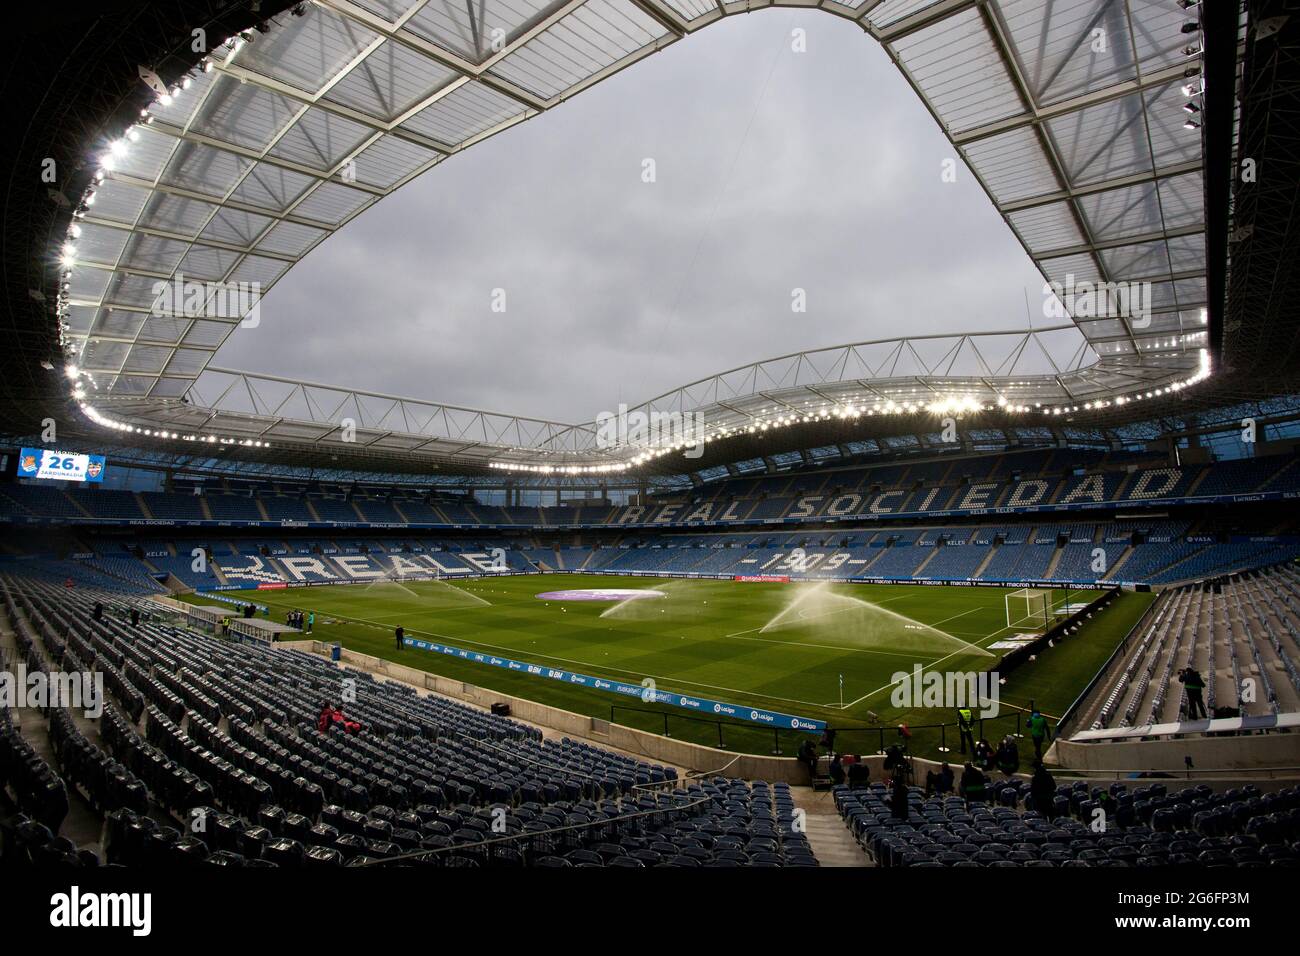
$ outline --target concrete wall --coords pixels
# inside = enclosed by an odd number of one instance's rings
[[[276,641],[273,647],[322,654],[328,657],[330,645],[324,645],[322,650],[322,642],[309,639],[304,640],[284,641]]]
[[[1059,739],[1054,745],[1057,762],[1069,767],[1083,770],[1146,771],[1185,772],[1185,757],[1191,756],[1195,770],[1279,768],[1292,768],[1288,776],[1300,777],[1300,734],[1271,733],[1262,735],[1219,737],[1200,736],[1177,739],[1082,743]]]

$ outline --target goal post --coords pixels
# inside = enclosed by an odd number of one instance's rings
[[[1007,629],[1040,629],[1044,632],[1050,625],[1054,610],[1052,598],[1053,594],[1052,589],[1035,588],[1021,588],[1005,594]]]

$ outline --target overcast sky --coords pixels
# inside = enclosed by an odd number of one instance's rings
[[[769,10],[730,18],[667,48],[560,106],[453,157],[372,208],[316,248],[266,295],[257,329],[239,329],[218,355],[216,364],[481,408],[577,422],[739,364],[803,349],[897,335],[1025,326],[1025,291],[1039,309],[1043,280],[962,162],[956,183],[941,182],[942,161],[957,154],[876,42],[844,20],[809,11]],[[793,288],[806,289],[807,313],[791,313]],[[791,50],[791,30],[807,31],[807,52]],[[642,162],[654,159],[657,182],[642,183]],[[490,310],[496,288],[507,293],[504,315]]]

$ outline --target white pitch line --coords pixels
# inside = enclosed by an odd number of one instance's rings
[[[855,606],[825,612],[821,614],[805,618],[801,617],[800,621],[810,621],[822,617],[854,610],[861,610]],[[767,624],[757,627],[743,630],[723,635],[727,638],[731,638],[746,634],[763,631]],[[908,595],[900,595],[895,597],[873,602],[863,602],[873,606],[879,606],[902,598]],[[850,600],[861,600],[863,599],[850,598]]]
[[[878,688],[859,698],[844,705],[844,709],[850,708],[894,686],[895,681]],[[929,669],[962,652],[956,651],[923,665],[922,673]],[[990,639],[1008,629],[1005,626],[986,636],[985,640]]]
[[[835,650],[848,653],[862,653],[913,658],[914,654],[903,652],[895,652],[866,648],[858,648],[807,642],[787,641],[776,639],[748,638],[741,635],[763,630],[761,627],[724,635],[728,639],[755,641],[794,646]],[[983,608],[972,608],[936,623],[941,624]],[[855,609],[855,607],[826,612],[827,615]],[[937,625],[930,625],[916,621],[923,626],[938,630]],[[962,642],[970,646],[977,646],[970,642]],[[941,632],[948,636],[955,636],[947,632]],[[975,635],[982,638],[988,635]]]
[[[977,607],[951,616],[940,621],[932,625],[925,625],[938,630],[938,625],[945,623],[949,621],[983,609]],[[921,624],[925,622],[917,622]]]
[[[786,646],[793,646],[824,649],[837,651],[841,653],[860,653],[913,658],[912,654],[904,652],[885,651],[867,648],[858,648],[835,645],[829,645],[806,642],[785,641],[777,639],[768,639],[727,635],[725,636],[730,639],[745,641],[770,643]]]

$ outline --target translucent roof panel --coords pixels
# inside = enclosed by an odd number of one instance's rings
[[[1086,3],[1069,2],[1044,6],[1041,0],[1003,0],[1000,6],[1011,40],[1026,60],[1025,81],[1037,104],[1048,105],[1136,78],[1137,68],[1128,29],[1125,5],[1114,0],[1092,0]]]
[[[299,203],[294,208],[294,212],[297,217],[328,226],[335,226],[339,225],[377,197],[334,182],[326,182],[319,185]]]
[[[217,205],[208,201],[160,193],[155,195],[138,219],[140,226],[190,238],[197,236],[218,209]]]
[[[368,207],[456,152],[552,107],[609,75],[745,6],[705,0],[318,0],[274,19],[267,32],[225,42],[103,161],[106,174],[83,218],[77,264],[69,277],[69,333],[80,346],[78,362],[110,396],[131,396],[161,415],[201,423],[198,381],[240,316],[168,315],[155,292],[158,282],[182,277],[206,283],[255,283],[263,295],[297,260]],[[1170,0],[867,0],[821,4],[825,12],[857,21],[890,54],[1046,278],[1149,284],[1147,316],[1077,315],[1078,361],[1060,376],[1011,380],[995,356],[986,369],[937,374],[925,343],[916,343],[916,372],[930,389],[988,384],[1046,401],[1184,377],[1196,367],[1206,293],[1201,138],[1185,121],[1183,86],[1200,65],[1181,28],[1190,16]],[[825,394],[847,402],[899,367],[864,345],[854,353],[854,383],[824,382]],[[472,449],[463,454],[486,457],[494,436],[425,435],[412,443],[389,421],[394,446]],[[526,432],[508,415],[517,432],[508,443],[517,448],[587,435],[587,427],[534,422]],[[253,428],[249,409],[220,417],[234,428]],[[734,417],[760,413],[766,399],[738,402]],[[705,402],[706,384],[681,389],[682,402]],[[810,353],[800,365],[829,380]],[[321,438],[316,424],[300,429],[304,440]],[[790,400],[813,403],[816,393],[797,393]]]
[[[180,264],[179,272],[189,278],[218,282],[222,281],[240,260],[240,254],[232,250],[197,245],[192,247]]]
[[[159,177],[161,183],[194,193],[216,201],[222,201],[230,191],[236,187],[253,164],[250,160],[227,151],[190,142],[178,141],[170,159]]]
[[[379,35],[359,24],[323,7],[313,7],[310,16],[299,18],[304,22],[294,30],[278,30],[259,36],[240,53],[239,65],[272,80],[291,86],[308,94],[316,94],[352,61],[379,45]]]
[[[278,212],[284,211],[316,184],[316,180],[308,173],[295,171],[267,162],[261,162],[244,167],[239,184],[231,193],[231,198],[236,201]]]
[[[325,93],[325,101],[338,104],[384,121],[392,121],[456,77],[454,72],[400,43],[389,40],[379,46]]]
[[[902,66],[917,85],[921,87],[944,127],[951,132],[960,132],[1014,115],[1023,110],[1023,102],[977,8],[971,8],[900,40],[895,48]]]
[[[292,222],[279,222],[259,244],[258,249],[264,252],[271,252],[294,256],[302,255],[314,244],[322,239],[328,234],[325,230]]]
[[[478,134],[524,114],[528,107],[482,84],[466,83],[453,90],[405,121],[401,128],[425,135],[442,143],[461,143]]]
[[[404,28],[411,33],[475,63],[481,63],[496,52],[501,45],[515,39],[552,5],[544,0],[502,0],[481,6],[448,0],[432,0],[424,4],[417,4],[415,13],[404,22]]]
[[[350,174],[358,182],[384,189],[392,188],[405,178],[433,164],[441,158],[441,154],[421,146],[392,137],[381,137],[353,160],[354,166]]]
[[[995,202],[1003,204],[1056,192],[1059,188],[1059,179],[1050,162],[1041,137],[1031,128],[1027,126],[973,142],[962,148],[968,162],[980,176]]]
[[[79,240],[79,254],[84,261],[111,266],[117,261],[131,234],[121,229],[108,226],[87,225],[82,228],[82,234]]]
[[[1085,241],[1073,210],[1067,202],[1048,204],[1014,212],[1009,217],[1012,225],[1026,247],[1031,253],[1048,251],[1076,245]]]
[[[214,85],[199,115],[191,122],[190,129],[193,133],[256,152],[266,149],[281,131],[288,126],[301,107],[289,98],[249,83],[242,83],[234,77],[220,77]]]
[[[554,96],[583,81],[626,56],[664,36],[667,29],[628,0],[590,0],[582,6],[499,63],[491,72],[540,95]]]
[[[116,160],[113,171],[117,177],[129,177],[152,182],[165,167],[177,146],[177,140],[156,128],[145,126],[136,128],[136,138],[132,143],[125,156]]]
[[[373,135],[374,131],[363,124],[318,107],[307,108],[283,134],[269,151],[268,155],[317,170],[329,172],[350,157]]]
[[[867,15],[867,20],[876,27],[886,27],[918,12],[934,5],[939,0],[885,0],[881,3],[874,5]]]
[[[1155,182],[1145,182],[1129,187],[1124,187],[1082,196],[1076,202],[1094,239],[1104,241],[1151,233],[1160,229],[1162,224],[1162,207]]]
[[[667,0],[667,5],[685,20],[693,20],[705,15],[715,13],[718,5],[711,0]]]
[[[238,246],[245,246],[250,244],[272,224],[276,221],[269,216],[256,214],[240,208],[226,207],[220,209],[208,222],[200,238],[209,243],[226,243]]]
[[[154,193],[145,187],[131,185],[119,180],[110,179],[104,182],[94,196],[94,203],[87,212],[96,220],[130,224],[135,222],[145,204]]]

